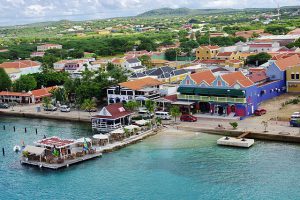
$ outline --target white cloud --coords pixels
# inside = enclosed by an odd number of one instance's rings
[[[276,0],[196,0],[118,0],[0,0],[0,18],[1,16],[0,25],[8,25],[12,23],[27,23],[52,19],[58,20],[60,19],[83,20],[100,16],[110,17],[114,17],[134,15],[153,9],[165,7],[177,8],[181,7],[196,8],[240,8],[251,7],[249,8],[258,7],[276,7]],[[300,5],[300,0],[278,0],[280,6],[293,5]]]

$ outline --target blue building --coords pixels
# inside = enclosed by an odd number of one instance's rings
[[[256,69],[250,70],[249,74],[245,75],[241,72],[236,72],[214,73],[209,70],[204,71],[189,75],[181,82],[178,91],[178,100],[183,101],[194,102],[193,112],[206,113],[214,115],[231,115],[243,117],[252,115],[262,102],[280,95],[286,92],[286,87],[285,74],[288,67],[300,63],[298,56],[293,56],[275,61],[270,61],[269,66],[265,69]]]

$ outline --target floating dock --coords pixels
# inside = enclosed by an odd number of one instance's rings
[[[223,137],[218,140],[217,139],[217,144],[220,145],[230,146],[237,147],[249,148],[250,147],[254,144],[254,139],[237,138],[229,137]]]
[[[26,160],[26,158],[22,158],[20,161],[21,164],[25,164],[35,166],[37,166],[41,168],[46,168],[56,170],[61,168],[68,167],[71,165],[96,158],[102,157],[102,153],[101,152],[97,152],[94,154],[88,154],[84,156],[80,157],[70,160],[66,160],[62,163],[58,164],[59,163],[50,164],[45,162],[33,161]]]

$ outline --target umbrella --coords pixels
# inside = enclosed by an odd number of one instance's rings
[[[150,122],[147,120],[139,120],[135,122],[137,125],[143,126],[147,124],[148,123]]]
[[[101,134],[97,134],[93,136],[94,139],[103,140],[107,139],[108,140],[109,139],[108,135]]]
[[[91,142],[91,139],[90,138],[86,138],[82,137],[84,138],[80,138],[75,141],[78,143]]]
[[[124,129],[122,128],[120,128],[115,130],[111,132],[109,133],[111,134],[124,134]]]

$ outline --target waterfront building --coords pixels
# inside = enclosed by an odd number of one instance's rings
[[[153,78],[147,77],[143,78],[125,82],[117,84],[119,85],[117,86],[111,87],[107,89],[107,95],[108,103],[110,104],[122,102],[123,103],[133,100],[138,101],[144,102],[146,100],[152,100],[156,99],[160,97],[160,87],[163,83],[160,81]]]
[[[285,81],[280,79],[271,79],[265,76],[261,78],[262,74],[250,74],[248,77],[241,72],[232,72],[214,73],[210,70],[204,71],[189,75],[182,81],[178,89],[178,100],[193,103],[193,112],[205,113],[213,115],[232,116],[238,116],[243,117],[252,115],[262,101],[281,95],[285,92]]]
[[[50,97],[52,96],[51,91],[55,90],[58,87],[56,86],[52,87],[43,88],[35,90],[34,90],[27,92],[17,92],[1,91],[0,94],[0,103],[9,103],[13,102],[23,104],[32,104],[41,102],[43,97]]]
[[[287,92],[294,93],[300,93],[300,76],[299,78],[300,70],[300,65],[299,65],[292,67],[288,68],[286,74],[286,78]]]
[[[116,104],[111,104],[103,108],[102,109],[97,115],[92,117],[92,126],[93,130],[95,130],[99,132],[110,132],[117,129],[127,125],[131,124],[131,118],[132,112],[128,111],[123,107],[122,103],[114,103]]]

